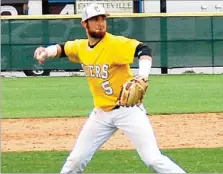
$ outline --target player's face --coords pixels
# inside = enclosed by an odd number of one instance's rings
[[[96,16],[89,19],[86,23],[86,28],[89,35],[93,38],[101,39],[102,38],[105,36],[107,27],[106,18],[107,17],[102,15],[100,16]]]

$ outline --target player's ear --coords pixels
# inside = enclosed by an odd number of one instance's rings
[[[85,28],[87,27],[87,22],[85,21],[81,21],[81,25]]]

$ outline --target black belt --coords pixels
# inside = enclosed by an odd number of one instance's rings
[[[119,109],[120,107],[121,106],[117,105],[111,110]]]

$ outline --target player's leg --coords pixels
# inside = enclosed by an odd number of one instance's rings
[[[158,147],[154,133],[152,127],[146,114],[143,108],[135,107],[130,108],[122,108],[123,113],[120,111],[119,119],[116,120],[118,120],[115,124],[118,128],[122,129],[130,138],[133,143],[134,143],[141,158],[145,163],[148,166],[152,167],[156,172],[161,173],[185,173],[185,171],[172,161],[166,156],[161,153]]]
[[[82,173],[87,164],[91,159],[93,155],[97,150],[100,146],[104,144],[106,140],[108,140],[111,136],[117,129],[109,124],[110,119],[104,120],[103,121],[103,116],[100,116],[101,113],[96,110],[91,113],[90,117],[85,124],[79,136],[73,149],[66,160],[66,161],[60,173],[64,173],[68,174],[73,173]],[[100,117],[101,120],[97,120],[99,119],[96,117]]]

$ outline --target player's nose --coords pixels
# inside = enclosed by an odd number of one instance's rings
[[[105,24],[105,19],[103,17],[99,16],[97,20],[98,25],[102,25],[101,26]]]

